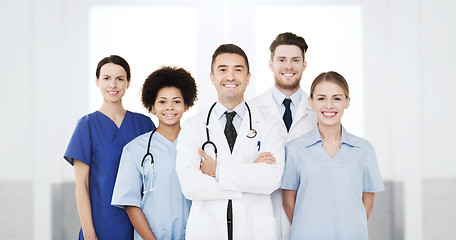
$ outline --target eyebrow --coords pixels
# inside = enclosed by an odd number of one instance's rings
[[[230,66],[226,65],[220,65],[216,67],[218,68],[216,69],[222,68],[226,68]],[[245,68],[245,66],[243,65],[234,65],[235,68]]]
[[[182,99],[182,97],[176,96],[174,97],[172,98],[174,99]],[[157,98],[168,99],[166,97],[160,96]]]
[[[303,59],[303,57],[301,56],[294,56],[289,58],[293,59],[297,59],[298,58],[299,59]],[[287,58],[286,56],[277,56],[276,59],[280,59]]]

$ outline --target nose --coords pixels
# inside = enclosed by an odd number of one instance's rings
[[[332,100],[330,99],[329,98],[326,102],[325,106],[327,109],[331,109],[334,105]]]
[[[116,88],[116,83],[117,85],[116,79],[111,79],[109,83],[109,87],[114,88]]]
[[[292,62],[290,60],[286,60],[284,64],[286,68],[292,68]]]
[[[166,105],[166,109],[169,110],[173,110],[174,108],[174,103],[175,102],[171,101]]]
[[[234,70],[229,70],[226,76],[226,79],[229,80],[234,80],[235,79],[234,74]]]

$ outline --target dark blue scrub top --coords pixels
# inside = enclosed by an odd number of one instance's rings
[[[144,115],[127,111],[120,128],[108,117],[99,111],[97,111],[81,118],[78,122],[65,153],[64,157],[72,166],[74,159],[81,161],[90,166],[89,179],[90,196],[91,202],[93,223],[98,239],[133,239],[133,228],[124,209],[111,206],[111,200],[122,150],[125,145],[136,137],[147,132],[151,131],[156,128],[150,118]],[[79,233],[79,239],[83,239],[82,228]]]

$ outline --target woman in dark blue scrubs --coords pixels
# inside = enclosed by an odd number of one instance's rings
[[[133,229],[125,210],[111,206],[111,199],[123,146],[138,136],[154,129],[154,125],[150,118],[144,115],[128,111],[123,108],[122,99],[130,83],[130,69],[128,64],[121,56],[112,55],[101,60],[98,64],[96,71],[96,83],[103,97],[103,103],[100,109],[81,118],[78,122],[65,153],[64,157],[70,164],[74,165],[76,185],[76,198],[79,215],[82,227],[79,233],[79,239],[133,239]]]

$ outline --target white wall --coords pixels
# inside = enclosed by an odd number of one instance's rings
[[[281,1],[225,1],[225,4],[214,1],[126,1],[76,0],[72,1],[50,0],[28,0],[14,1],[0,0],[0,73],[3,90],[0,99],[3,114],[0,120],[0,212],[0,235],[15,239],[53,239],[54,204],[63,204],[53,197],[54,187],[73,180],[73,169],[61,158],[78,118],[89,111],[88,77],[88,10],[91,5],[132,2],[137,5],[191,5],[212,13],[203,15],[197,13],[197,36],[208,34],[206,38],[197,38],[198,60],[197,73],[208,73],[212,51],[221,43],[228,40],[240,44],[250,56],[255,50],[252,41],[241,37],[254,29],[253,16],[246,10],[255,6],[281,5]],[[386,181],[393,182],[389,191],[393,205],[381,211],[390,211],[393,218],[392,236],[396,239],[416,240],[425,239],[454,239],[456,235],[453,205],[456,196],[451,189],[456,181],[456,154],[452,150],[456,128],[452,125],[456,120],[452,95],[456,85],[454,80],[456,61],[456,2],[448,0],[376,0],[372,1],[352,0],[304,0],[289,3],[315,6],[321,4],[356,5],[362,7],[363,29],[364,130],[366,138],[374,144],[382,173]],[[228,23],[224,30],[223,6],[229,6],[228,16],[246,16],[247,22],[241,19]],[[215,96],[200,90],[200,101],[207,102]],[[236,33],[236,26],[242,26],[241,31]],[[253,64],[258,60],[253,57],[249,59]]]

